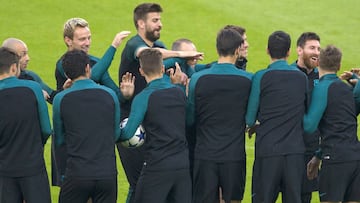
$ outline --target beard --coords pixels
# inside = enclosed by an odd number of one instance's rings
[[[317,67],[318,65],[318,60],[316,61],[315,62],[312,58],[314,57],[318,59],[318,56],[316,55],[309,55],[305,54],[303,57],[304,65],[307,67],[305,68],[312,69],[313,69]]]
[[[145,34],[146,38],[151,41],[154,42],[160,38],[160,31],[159,29],[159,34],[157,35],[155,34],[155,30],[153,31],[147,31]]]

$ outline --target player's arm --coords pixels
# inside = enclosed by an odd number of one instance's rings
[[[314,87],[314,88],[312,93],[310,105],[307,112],[304,116],[303,121],[303,127],[305,132],[307,133],[311,133],[315,132],[326,108],[328,95],[327,96],[328,90],[328,85],[319,84]]]
[[[134,99],[131,106],[131,110],[128,119],[127,123],[125,127],[121,129],[120,135],[119,139],[116,139],[116,142],[120,141],[124,141],[129,139],[134,136],[135,132],[142,122],[145,116],[146,111],[148,103],[149,94],[148,94],[144,92],[137,94]]]
[[[360,85],[358,81],[358,80],[357,78],[355,82],[354,80],[355,85],[353,91],[354,98],[355,100],[356,112],[357,116],[360,112]]]
[[[53,122],[54,134],[55,146],[57,147],[62,145],[65,144],[64,129],[62,119],[61,120],[60,106],[63,95],[61,94],[57,94],[59,95],[56,95],[53,101]]]
[[[258,72],[260,73],[255,74],[252,80],[252,84],[249,98],[248,103],[246,115],[246,122],[247,126],[251,128],[252,127],[256,124],[257,116],[259,107],[260,99],[260,85],[263,72]]]
[[[63,91],[63,85],[67,79],[67,77],[65,75],[62,65],[62,58],[58,60],[56,64],[55,75],[57,87],[56,89],[61,91],[62,89]]]
[[[100,82],[105,72],[107,72],[112,62],[114,55],[116,51],[116,48],[112,46],[110,46],[106,51],[102,57],[91,69],[91,79],[96,82]]]
[[[39,85],[38,87],[34,87],[33,89],[35,93],[37,100],[38,109],[39,119],[42,135],[42,140],[43,144],[45,144],[48,138],[52,133],[50,122],[50,120],[48,112],[48,108],[45,100],[43,96],[43,93]],[[37,85],[39,84],[35,84],[33,85]]]
[[[195,51],[178,51],[168,50],[164,48],[161,48],[157,47],[153,49],[155,49],[159,50],[162,54],[162,58],[164,59],[177,57],[180,58],[194,58],[200,60],[202,60],[204,55],[204,53]],[[149,47],[144,46],[142,47],[141,47],[136,50],[136,57],[138,57],[141,51],[145,49],[148,49]]]
[[[43,91],[44,98],[51,104],[52,104],[53,96],[58,92],[56,91],[51,88],[45,83],[42,80],[35,72],[29,71],[28,70],[28,74],[31,75],[32,78],[38,83],[39,83]]]
[[[54,90],[51,88],[45,83],[43,81],[35,72],[29,71],[28,70],[28,74],[32,77],[33,77],[36,82],[40,84],[41,88],[44,90],[50,95]]]
[[[122,42],[130,33],[129,31],[124,31],[117,33],[111,45],[107,50],[99,61],[92,67],[91,72],[91,78],[92,80],[101,82],[102,77],[105,72],[107,72],[112,62],[115,52]]]
[[[186,124],[188,127],[192,127],[195,123],[195,89],[198,78],[198,76],[193,76],[188,85],[188,93],[186,114]]]

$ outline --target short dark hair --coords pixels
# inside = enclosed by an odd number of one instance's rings
[[[341,50],[333,45],[329,45],[325,47],[327,48],[321,49],[319,57],[319,64],[320,68],[325,70],[338,72],[337,71],[339,70],[341,62],[342,54]]]
[[[144,50],[140,52],[139,57],[140,66],[145,74],[148,75],[152,75],[160,73],[163,66],[163,63],[162,54],[159,50],[152,48],[148,48],[150,49],[144,49]]]
[[[291,44],[291,40],[290,35],[283,31],[275,31],[269,36],[268,41],[268,50],[271,57],[271,58],[278,59],[286,58],[288,56],[288,52],[290,48]]]
[[[239,48],[244,42],[244,41],[242,37],[238,32],[232,29],[222,29],[218,32],[216,42],[217,51],[220,57],[221,56],[230,56],[235,54],[235,50]]]
[[[163,11],[160,5],[155,3],[145,3],[138,5],[134,10],[133,15],[135,27],[138,28],[137,21],[141,19],[144,20],[146,20],[147,16],[147,14],[153,12],[157,12],[161,13]]]
[[[172,46],[172,50],[179,51],[181,46],[183,43],[191,44],[194,43],[190,40],[185,38],[180,38],[182,39],[179,39],[173,42]]]
[[[240,26],[234,25],[227,25],[223,28],[226,29],[234,29],[236,31],[242,36],[245,34],[246,30],[246,29]]]
[[[15,51],[9,48],[5,47],[0,47],[0,74],[8,73],[10,69],[10,67],[14,64],[19,64],[20,56],[17,55]]]
[[[320,42],[320,38],[316,33],[312,32],[305,32],[301,34],[297,41],[297,47],[302,47],[302,48],[304,47],[306,42],[310,40],[315,40]]]
[[[81,76],[85,76],[86,74],[85,68],[90,62],[89,55],[88,57],[87,53],[81,50],[71,50],[73,51],[69,51],[63,56],[62,63],[65,75],[72,80]]]

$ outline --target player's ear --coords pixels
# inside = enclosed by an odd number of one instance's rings
[[[143,69],[140,67],[139,69],[140,75],[145,77],[145,75]]]
[[[165,67],[166,66],[162,65],[161,72],[163,75],[165,72]]]
[[[302,48],[298,46],[296,50],[297,50],[297,54],[300,55],[302,54],[303,50]]]
[[[138,28],[142,28],[142,30],[145,26],[145,24],[144,20],[140,19],[137,21]]]
[[[91,76],[91,69],[89,64],[87,64],[85,68],[85,71],[86,77],[90,78]]]
[[[72,39],[68,38],[70,37],[65,36],[64,39],[64,41],[68,48],[69,47],[72,45]]]
[[[336,72],[340,70],[341,66],[341,62],[337,68]]]
[[[291,53],[290,49],[289,49],[286,54],[286,57],[289,57],[290,55],[290,51]]]
[[[17,63],[13,63],[10,67],[10,72],[9,70],[10,75],[18,77],[20,75],[20,71],[19,64]]]

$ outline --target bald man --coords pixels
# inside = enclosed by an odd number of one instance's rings
[[[27,70],[26,69],[30,59],[28,52],[28,48],[26,44],[22,40],[15,38],[9,38],[5,40],[4,41],[2,45],[2,46],[13,50],[20,58],[19,62],[20,68],[20,75],[17,77],[20,79],[31,80],[35,81],[40,84],[41,87],[43,91],[44,97],[49,103],[52,103],[52,98],[55,96],[56,92],[46,84],[42,81],[42,80],[35,72]]]

